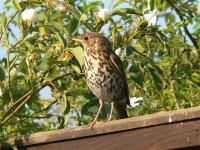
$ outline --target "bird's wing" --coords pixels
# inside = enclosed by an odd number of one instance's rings
[[[124,85],[124,91],[126,95],[127,99],[127,104],[130,105],[130,102],[128,94],[128,86],[125,73],[123,69],[121,60],[111,49],[110,54],[110,59],[113,66],[117,73],[122,77]]]
[[[122,63],[119,57],[112,51],[111,50],[110,57],[110,58],[115,70],[116,70],[119,75],[120,73],[120,75],[123,79],[125,74],[124,72],[122,68],[123,68],[122,65]]]

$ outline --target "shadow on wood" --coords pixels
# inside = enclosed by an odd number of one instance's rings
[[[116,149],[137,150],[144,149],[142,150],[173,149],[177,149],[181,150],[188,149],[200,149],[200,107],[188,108],[190,109],[179,110],[168,112],[163,112],[151,115],[144,116],[112,121],[108,122],[102,123],[95,125],[93,130],[87,126],[84,126],[71,129],[63,129],[52,131],[43,132],[32,134],[28,136],[13,138],[19,149],[40,150],[44,149],[65,150],[69,149],[70,150],[76,149],[77,150],[93,150],[93,149],[97,150],[101,149],[105,150]]]

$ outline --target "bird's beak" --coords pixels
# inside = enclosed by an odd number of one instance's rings
[[[72,40],[82,43],[83,43],[83,41],[82,36],[75,36],[77,37],[72,37]]]

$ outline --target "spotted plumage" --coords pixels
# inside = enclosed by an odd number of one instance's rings
[[[130,105],[130,101],[128,95],[128,87],[125,74],[123,70],[121,61],[119,57],[111,50],[111,45],[108,39],[102,35],[98,33],[94,32],[88,32],[73,39],[75,40],[81,42],[83,46],[84,50],[85,75],[87,80],[87,83],[92,92],[96,95],[100,102],[100,107],[94,120],[91,124],[92,128],[95,123],[102,107],[105,101],[111,104],[111,113],[109,119],[110,120],[112,115],[112,111],[114,111],[118,118],[122,119],[128,117],[126,110],[127,105]]]

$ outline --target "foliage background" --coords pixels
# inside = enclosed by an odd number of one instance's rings
[[[78,126],[88,124],[94,117],[99,106],[98,101],[88,88],[85,81],[82,66],[83,51],[81,47],[72,41],[69,37],[88,31],[104,32],[111,42],[114,50],[121,48],[122,52],[121,56],[129,85],[130,97],[143,97],[143,99],[137,102],[137,106],[128,110],[131,117],[159,112],[198,106],[200,103],[200,57],[199,52],[200,14],[198,8],[199,4],[198,0],[145,0],[141,1],[135,0],[130,1],[126,0],[114,0],[110,1],[110,8],[111,14],[109,19],[105,22],[97,17],[97,11],[105,7],[103,1],[69,0],[62,1],[44,0],[30,0],[24,1],[12,0],[5,0],[4,7],[1,15],[0,30],[0,37],[1,49],[6,49],[6,56],[0,60],[0,137],[1,141],[8,136],[18,136],[43,131],[63,128],[71,126]],[[23,21],[21,15],[23,10],[29,8],[33,8],[37,10],[38,14],[38,21],[33,23]],[[148,21],[143,16],[153,11],[157,9],[159,13],[157,16],[161,21],[162,26],[152,25],[148,25]],[[47,86],[51,89],[52,98],[44,98],[40,96],[40,91]],[[109,104],[105,106],[99,118],[105,120],[109,114],[110,110]],[[59,11],[57,7],[63,3],[67,8],[65,12]],[[87,14],[87,21],[83,20],[82,14]],[[128,6],[123,9],[122,6]],[[11,30],[16,29],[18,32]]]

